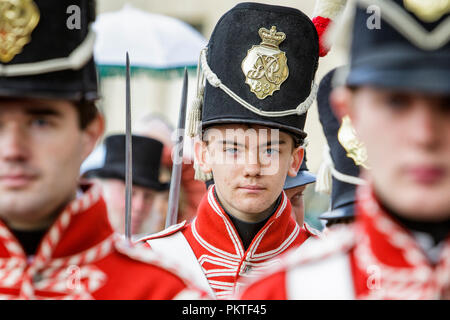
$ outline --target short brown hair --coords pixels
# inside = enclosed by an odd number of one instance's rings
[[[79,121],[79,125],[81,129],[84,129],[94,120],[98,113],[98,109],[93,101],[82,100],[80,101],[75,102],[75,106],[77,110],[78,114]]]

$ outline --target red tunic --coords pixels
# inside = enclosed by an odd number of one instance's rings
[[[313,241],[295,251],[286,255],[278,269],[250,283],[236,298],[242,299],[450,299],[450,234],[443,242],[438,261],[435,265],[431,264],[425,254],[419,247],[414,236],[400,225],[390,216],[381,209],[370,187],[363,187],[358,190],[357,213],[354,225],[333,227],[325,238],[319,242]]]
[[[234,226],[214,195],[214,187],[211,187],[203,198],[198,209],[196,218],[190,225],[181,225],[169,232],[162,232],[156,235],[152,235],[141,240],[150,243],[152,239],[157,239],[178,232],[182,232],[194,254],[205,275],[210,286],[218,299],[227,299],[246,277],[259,275],[265,270],[272,268],[278,261],[277,257],[291,248],[298,246],[316,232],[306,226],[300,228],[291,215],[291,204],[283,191],[281,202],[274,213],[253,239],[247,250],[244,250],[242,242]]]
[[[106,206],[101,196],[99,186],[92,186],[83,195],[69,204],[48,231],[42,240],[35,256],[26,256],[20,244],[4,224],[0,220],[0,299],[151,299],[171,299],[179,297],[190,298],[199,297],[199,291],[195,290],[180,274],[164,262],[160,262],[160,257],[146,248],[130,245],[122,238],[114,233],[107,218]]]

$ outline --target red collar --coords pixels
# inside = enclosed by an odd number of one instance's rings
[[[358,269],[368,276],[367,282],[362,284],[369,289],[366,293],[368,298],[403,299],[435,299],[441,297],[450,287],[450,236],[444,241],[438,263],[432,266],[427,257],[417,243],[413,235],[382,209],[377,200],[372,188],[368,186],[358,187],[357,195],[356,220],[355,226],[356,236],[356,245],[354,251],[355,262]]]
[[[233,224],[217,200],[214,195],[214,191],[215,185],[207,191],[200,204],[197,215],[191,226],[194,237],[206,247],[213,251],[221,252],[230,255],[234,258],[242,258],[245,254],[242,242]],[[252,256],[264,253],[277,248],[282,248],[284,243],[289,246],[298,234],[300,229],[291,216],[291,204],[283,191],[280,203],[272,215],[255,237],[247,250]]]
[[[82,196],[69,203],[60,214],[57,219],[47,232],[40,244],[35,257],[41,257],[46,259],[53,258],[59,258],[74,255],[82,252],[100,243],[113,234],[113,230],[107,216],[106,206],[101,196],[100,186],[96,185],[89,185],[85,190]],[[0,222],[0,256],[5,257],[12,256],[25,258],[25,254],[22,249],[17,240],[8,229],[4,223]]]
[[[358,188],[357,212],[358,212],[356,219],[361,227],[360,231],[371,239],[371,248],[374,254],[385,264],[392,266],[410,266],[425,265],[429,264],[426,255],[419,246],[411,232],[405,228],[395,219],[383,210],[378,201],[372,188],[369,186]],[[448,236],[446,242],[446,246],[450,246],[450,236]]]

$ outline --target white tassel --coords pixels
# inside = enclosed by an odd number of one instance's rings
[[[205,49],[203,49],[200,53],[197,69],[197,78],[196,97],[192,102],[190,111],[187,117],[187,135],[192,138],[196,136],[199,130],[201,123],[202,117],[201,119],[202,113],[203,99],[205,88],[204,72],[201,66],[201,57]]]
[[[201,114],[202,110],[203,96],[199,96],[192,101],[192,106],[190,112],[189,112],[187,121],[188,121],[187,135],[192,138],[196,136],[199,130],[199,128],[201,121]]]
[[[322,193],[331,194],[332,184],[332,170],[334,166],[332,159],[330,155],[330,150],[328,145],[324,145],[322,165],[320,167],[316,176],[315,191]]]

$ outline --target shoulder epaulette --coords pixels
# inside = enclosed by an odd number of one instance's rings
[[[170,235],[183,229],[186,225],[186,220],[178,224],[173,225],[159,232],[152,234],[146,235],[138,239],[135,243],[139,243],[158,238],[162,238]]]
[[[146,264],[155,266],[170,272],[181,279],[189,287],[194,287],[190,281],[192,277],[190,273],[179,265],[178,262],[166,256],[163,257],[161,254],[144,246],[142,242],[130,245],[124,237],[116,237],[114,244],[115,249],[121,254],[126,256],[131,259]]]

